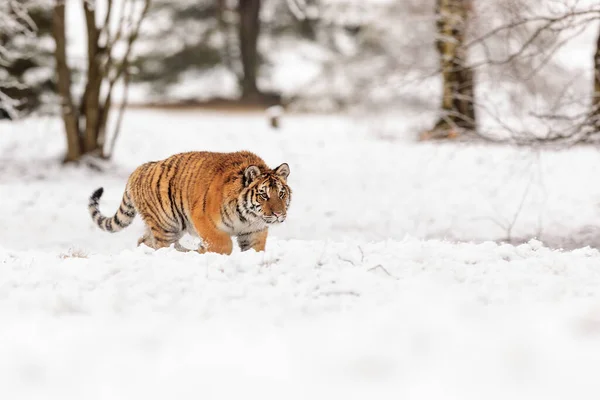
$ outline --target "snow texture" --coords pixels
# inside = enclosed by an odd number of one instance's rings
[[[599,242],[598,189],[595,183],[600,167],[597,150],[583,147],[561,152],[468,145],[415,144],[399,134],[392,136],[387,129],[395,122],[396,132],[411,132],[410,120],[284,115],[280,130],[270,130],[266,115],[144,111],[128,112],[113,163],[100,165],[104,172],[59,164],[64,144],[59,120],[31,119],[16,123],[0,123],[0,211],[0,399],[238,399],[337,399],[596,399],[600,390],[600,253],[594,248]],[[123,232],[111,235],[96,228],[87,214],[87,197],[99,186],[106,188],[100,207],[108,215],[117,209],[128,174],[139,164],[186,150],[232,151],[242,149],[254,150],[271,165],[289,162],[294,196],[287,221],[273,230],[265,253],[235,251],[230,257],[134,247],[144,228],[138,220]]]

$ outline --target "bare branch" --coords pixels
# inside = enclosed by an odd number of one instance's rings
[[[488,39],[504,31],[510,30],[521,26],[533,23],[543,23],[543,25],[536,30],[533,35],[536,37],[540,35],[542,31],[552,28],[555,25],[576,17],[592,15],[592,18],[600,18],[600,8],[599,8],[577,11],[572,10],[562,15],[555,17],[543,16],[539,16],[524,18],[514,22],[497,27],[478,37],[472,40],[466,44],[466,47],[471,47]],[[535,38],[528,40],[530,44]]]
[[[378,269],[382,270],[385,274],[397,280],[400,279],[389,273],[389,271],[380,264],[377,265],[367,270],[369,272],[374,271]]]
[[[113,156],[116,143],[118,137],[120,133],[125,109],[128,102],[128,97],[130,78],[130,73],[128,68],[124,74],[124,81],[123,96],[118,115],[117,120],[113,134],[111,137],[111,141],[110,143],[108,152],[106,154],[106,158],[110,158]]]
[[[102,26],[99,34],[100,36],[104,35],[108,35],[109,30],[112,11],[113,5],[113,0],[107,0],[107,11],[106,13],[104,22]]]
[[[112,46],[109,50],[109,60],[110,64],[106,67],[114,67],[114,71],[108,77],[108,89],[102,107],[102,113],[99,131],[98,143],[102,151],[104,151],[104,147],[106,132],[106,127],[108,119],[108,111],[111,107],[113,90],[116,83],[123,75],[123,73],[129,74],[130,56],[134,43],[139,35],[141,25],[147,14],[152,0],[145,0],[143,8],[127,39],[125,52],[119,64],[112,64]],[[126,76],[126,90],[128,90],[129,80],[129,76]],[[123,26],[119,26],[119,32],[122,32]],[[113,141],[111,147],[116,139],[113,134]],[[115,132],[118,135],[119,126]],[[126,104],[127,97],[123,100]],[[120,21],[124,24],[125,19]],[[112,154],[112,148],[109,153]],[[133,15],[131,19],[133,22]],[[126,106],[122,104],[121,107]]]

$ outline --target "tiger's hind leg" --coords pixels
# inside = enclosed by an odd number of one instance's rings
[[[147,227],[146,230],[143,236],[138,239],[137,246],[139,246],[142,244],[144,244],[149,247],[152,247],[153,241],[152,235],[149,229]]]
[[[178,240],[175,244],[174,248],[178,251],[183,252],[192,252],[194,251],[200,253],[198,254],[202,254],[206,253],[206,248],[202,243],[198,245],[197,249],[191,249],[184,247]]]
[[[181,244],[179,240],[177,241],[176,241],[174,246],[175,250],[179,251],[180,252],[190,252],[194,250],[192,250],[187,248],[182,245]]]
[[[144,244],[156,250],[161,248],[168,247],[172,244],[175,244],[175,249],[182,252],[184,248],[179,244],[179,240],[184,234],[180,232],[168,232],[158,228],[147,228],[145,233],[138,241],[138,246]]]

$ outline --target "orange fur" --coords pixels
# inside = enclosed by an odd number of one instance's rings
[[[130,224],[136,212],[140,214],[146,225],[147,231],[138,242],[156,249],[173,245],[179,250],[184,250],[178,240],[187,232],[200,237],[203,242],[198,250],[201,254],[207,251],[225,254],[232,253],[232,236],[236,236],[242,251],[252,248],[257,251],[265,251],[269,225],[284,221],[292,194],[287,182],[289,167],[284,163],[272,171],[261,158],[250,152],[244,151],[231,153],[192,152],[177,154],[161,161],[145,163],[136,169],[129,178],[120,208],[112,219],[101,216],[97,205],[103,189],[95,192],[90,199],[89,208],[91,216],[101,229],[113,232],[121,229]]]

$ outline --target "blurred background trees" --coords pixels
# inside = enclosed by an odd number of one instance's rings
[[[592,0],[547,1],[534,4],[526,0],[493,0],[482,2],[467,0],[158,0],[74,0],[65,13],[79,13],[80,26],[61,26],[63,0],[7,0],[0,5],[0,116],[16,118],[32,111],[46,112],[61,109],[70,146],[66,160],[76,160],[83,154],[111,155],[106,132],[111,105],[125,102],[127,92],[114,98],[113,90],[133,85],[135,104],[242,105],[262,108],[281,103],[289,109],[332,112],[356,109],[373,116],[380,112],[409,111],[418,117],[414,133],[422,139],[475,137],[524,143],[596,141],[600,117],[600,5]],[[74,58],[69,49],[78,42],[84,50]],[[586,63],[570,61],[567,53]]]
[[[0,3],[0,118],[16,118],[27,114],[50,102],[54,91],[52,62],[51,17],[48,4],[36,0],[24,1],[7,0]]]

